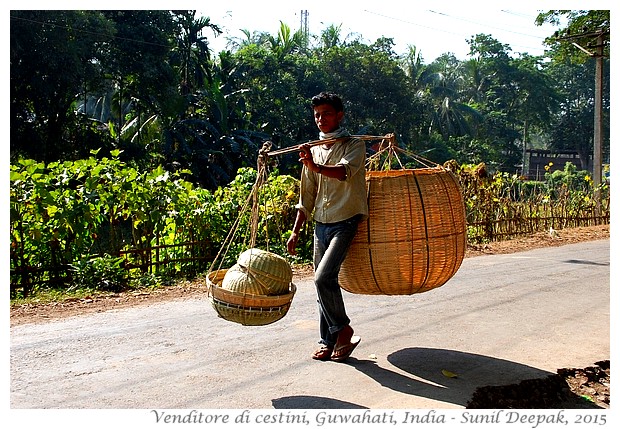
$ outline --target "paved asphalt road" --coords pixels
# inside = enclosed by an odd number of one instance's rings
[[[563,367],[584,367],[610,357],[610,240],[602,240],[518,253],[467,258],[455,276],[444,286],[422,294],[393,297],[344,294],[353,325],[363,340],[347,363],[319,362],[309,359],[317,340],[316,303],[311,279],[296,280],[298,290],[288,314],[276,324],[249,328],[218,318],[206,299],[180,300],[10,328],[10,408],[199,409],[314,409],[318,408],[381,409],[463,409],[477,386],[510,384],[524,379],[544,377]],[[456,379],[444,376],[442,369],[459,375]]]

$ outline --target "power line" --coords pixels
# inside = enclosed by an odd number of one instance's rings
[[[59,28],[74,31],[85,34],[96,36],[107,39],[113,39],[127,41],[135,43],[154,46],[161,47],[169,47],[168,45],[152,42],[134,39],[118,36],[112,36],[108,34],[94,31],[86,30],[79,28],[75,28],[68,25],[64,25],[51,22],[40,21],[22,17],[10,16],[11,20],[23,21],[34,24],[38,24],[44,26]]]
[[[464,37],[468,37],[462,34],[431,27],[413,22],[399,18],[389,16],[376,12],[364,9],[364,12],[385,18],[393,20],[402,22],[408,24],[413,25],[431,30],[459,36]]]
[[[523,33],[509,30],[505,28],[497,27],[487,24],[467,19],[455,16],[441,12],[439,12],[432,10],[428,10],[429,12],[448,17],[450,18],[483,26],[498,30],[515,34],[539,39],[544,40],[544,38],[542,37],[526,33]]]
[[[501,12],[509,14],[516,16],[533,19],[534,19],[538,16],[534,16],[523,13],[516,12],[508,10],[503,9]]]
[[[459,33],[416,23],[408,20],[391,16],[368,10],[364,10],[364,12],[368,13],[388,19],[428,29],[434,31],[458,36],[466,38],[471,36],[471,34],[467,34]],[[445,17],[464,21],[478,25],[495,29],[501,31],[538,39],[544,41],[545,38],[540,36],[508,30],[504,28],[496,27],[483,23],[474,21],[444,13],[431,10],[427,10],[430,12]],[[509,45],[512,47],[520,47],[518,48],[537,50],[542,48],[540,47],[528,46],[513,43]]]

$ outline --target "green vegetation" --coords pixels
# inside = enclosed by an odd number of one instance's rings
[[[325,88],[340,93],[346,101],[347,127],[352,133],[378,135],[395,133],[402,147],[439,163],[454,159],[461,163],[485,162],[491,171],[522,172],[523,147],[579,151],[580,169],[588,169],[592,150],[595,61],[569,42],[549,36],[547,56],[513,55],[510,47],[483,33],[470,37],[470,59],[460,61],[448,52],[428,64],[414,45],[406,53],[395,53],[392,38],[381,38],[368,45],[359,38],[343,38],[339,27],[328,27],[319,35],[304,36],[283,23],[274,35],[247,31],[245,40],[230,40],[230,49],[217,53],[210,51],[210,40],[222,32],[216,23],[191,11],[52,11],[11,10],[11,162],[24,158],[47,162],[85,159],[97,148],[101,157],[122,149],[122,159],[145,171],[161,166],[171,172],[185,171],[184,179],[211,191],[232,181],[240,167],[253,167],[258,149],[267,138],[281,148],[317,137],[308,106],[309,98]],[[591,30],[610,30],[609,11],[552,11],[538,15],[539,22],[569,19],[566,28],[558,28],[559,35],[580,33],[587,26]],[[609,160],[609,73],[603,73],[603,161]],[[280,172],[297,176],[298,164],[293,156],[281,158]],[[584,46],[591,42],[591,36],[574,40]],[[609,39],[604,50],[609,53]]]
[[[165,280],[195,276],[206,271],[230,232],[237,232],[221,261],[226,266],[232,265],[234,258],[249,246],[251,235],[252,207],[248,205],[256,180],[256,170],[242,167],[233,181],[227,186],[211,191],[196,187],[178,176],[160,168],[142,173],[124,163],[116,157],[47,164],[24,160],[11,166],[11,225],[11,297],[25,297],[42,290],[61,289],[115,292],[136,286],[154,286]],[[609,222],[609,187],[602,186],[602,215],[595,215],[592,183],[588,175],[568,163],[564,171],[548,172],[544,182],[523,181],[520,177],[499,172],[489,175],[484,164],[459,166],[455,161],[446,164],[459,178],[465,199],[470,242],[491,241],[536,231]],[[286,255],[285,243],[293,223],[298,192],[298,179],[282,174],[277,169],[270,172],[268,180],[258,188],[256,246]],[[290,259],[294,263],[310,262],[312,254],[312,230],[306,227],[302,233],[299,256]]]
[[[540,231],[559,230],[564,228],[609,223],[610,209],[609,184],[604,184],[596,189],[588,173],[577,169],[569,161],[563,170],[545,173],[545,181],[525,180],[520,176],[503,172],[488,175],[485,164],[458,166],[450,163],[446,164],[458,175],[463,190],[468,228],[468,242],[477,243],[508,239],[521,235]],[[597,190],[601,196],[601,203],[598,209],[594,195]]]
[[[484,33],[471,36],[469,59],[462,61],[447,53],[427,64],[414,45],[406,53],[395,53],[392,38],[381,38],[368,45],[360,39],[342,39],[339,27],[328,27],[319,35],[305,36],[282,23],[275,35],[245,31],[246,39],[230,41],[229,49],[215,54],[210,48],[210,38],[222,34],[218,24],[191,11],[98,11],[12,10],[10,33],[10,177],[11,299],[58,291],[111,293],[128,287],[151,287],[176,278],[203,274],[243,210],[256,178],[255,166],[258,150],[266,139],[281,148],[317,137],[308,106],[309,98],[325,88],[338,92],[346,99],[347,127],[354,134],[382,135],[394,132],[401,147],[439,164],[450,163],[461,180],[466,198],[470,241],[505,239],[516,231],[572,226],[576,220],[598,222],[609,220],[609,187],[594,189],[586,171],[591,165],[594,105],[594,60],[573,46],[550,35],[548,56],[511,55],[511,49]],[[294,155],[279,156],[262,190],[257,243],[281,253],[294,215],[300,165]],[[542,183],[523,179],[523,147],[577,151],[580,163],[557,172],[551,165]],[[538,15],[539,22],[568,18],[568,25],[557,34],[579,33],[583,28],[609,30],[609,11],[551,11]],[[609,73],[603,75],[603,160],[609,161]],[[238,246],[246,244],[251,222],[249,215],[240,219]],[[309,260],[312,250],[309,230],[305,232],[298,262]],[[601,193],[601,213],[593,220],[593,193]],[[485,177],[471,173],[484,164]]]
[[[153,247],[157,248],[159,260],[176,260],[154,270],[159,277],[191,276],[206,268],[238,218],[241,235],[237,237],[238,249],[231,249],[231,254],[238,254],[240,248],[248,243],[250,227],[249,209],[243,209],[256,179],[256,171],[244,167],[228,186],[211,191],[196,187],[180,177],[178,173],[169,173],[160,167],[147,172],[141,172],[119,160],[119,152],[113,152],[114,158],[97,160],[93,157],[81,161],[47,164],[25,159],[11,166],[10,208],[11,212],[11,293],[27,296],[42,284],[52,288],[87,287],[116,292],[129,284],[127,276],[142,277],[152,272]],[[289,176],[281,175],[274,171],[266,184],[261,186],[258,245],[284,253],[283,243],[279,241],[292,222],[297,194],[297,181]],[[187,260],[198,260],[194,267],[187,264]],[[192,246],[167,247],[190,242]]]

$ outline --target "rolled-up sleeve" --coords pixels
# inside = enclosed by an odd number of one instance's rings
[[[361,169],[365,169],[365,150],[366,152],[365,144],[362,140],[354,139],[352,144],[348,150],[346,150],[341,159],[335,164],[344,166],[346,171],[346,177],[342,180],[347,180],[356,174]]]
[[[316,175],[308,170],[306,167],[303,167],[301,177],[299,202],[295,207],[304,213],[307,219],[310,219],[315,206],[315,202],[317,193],[317,186]]]

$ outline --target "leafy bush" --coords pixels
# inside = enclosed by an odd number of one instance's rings
[[[123,266],[124,258],[114,257],[107,255],[82,259],[70,265],[73,274],[70,289],[88,289],[113,292],[119,292],[125,289],[127,285],[127,273]]]
[[[555,196],[556,196],[564,191],[579,191],[590,192],[593,186],[593,182],[590,173],[585,170],[577,170],[576,166],[571,162],[567,162],[563,170],[558,170],[551,172],[549,170],[550,165],[546,166],[545,180],[549,190]]]
[[[115,291],[130,284],[156,285],[162,278],[194,275],[206,271],[214,257],[221,256],[220,264],[227,268],[234,263],[237,256],[252,244],[287,257],[293,262],[308,262],[312,260],[312,223],[308,222],[302,231],[296,257],[287,256],[286,243],[295,219],[300,181],[276,170],[270,172],[254,195],[257,172],[251,168],[241,168],[231,183],[212,192],[194,186],[180,177],[183,172],[171,173],[160,167],[146,172],[140,172],[118,160],[119,151],[114,151],[111,159],[93,157],[81,161],[45,164],[24,159],[11,166],[10,217],[11,297],[26,296],[44,285],[57,289],[69,286]],[[569,165],[561,172],[547,173],[545,182],[525,182],[517,175],[501,173],[490,174],[484,163],[459,165],[453,160],[445,164],[458,176],[464,197],[470,242],[490,241],[550,228],[558,229],[609,220],[609,185],[601,186],[602,212],[597,215],[593,187],[589,175]]]
[[[519,175],[499,172],[489,174],[483,162],[477,165],[465,164],[459,166],[455,163],[447,163],[459,178],[464,196],[468,228],[468,240],[474,243],[505,239],[515,236],[553,228],[558,229],[573,226],[581,226],[609,221],[609,189],[607,185],[601,185],[600,191],[601,211],[597,211],[592,182],[587,171],[577,171],[573,164],[567,163],[565,170],[546,174],[544,182],[524,181]]]
[[[154,274],[160,277],[190,276],[206,270],[209,257],[213,258],[239,218],[238,230],[242,235],[236,238],[230,253],[236,256],[248,246],[250,230],[250,208],[244,208],[256,178],[256,171],[250,168],[241,168],[232,183],[213,192],[196,187],[179,177],[183,172],[171,173],[159,167],[147,172],[140,172],[119,160],[120,151],[114,151],[111,159],[92,156],[87,160],[46,164],[23,159],[11,166],[10,204],[11,270],[11,296],[26,296],[42,285],[58,288],[65,287],[72,281],[65,268],[71,265],[83,271],[93,264],[97,267],[101,261],[90,259],[93,254],[106,254],[118,257],[125,250],[126,266],[133,267],[130,273],[134,278]],[[260,190],[258,210],[257,245],[270,248],[277,253],[285,254],[285,235],[293,223],[297,193],[297,180],[274,171]],[[155,252],[157,260],[166,262],[152,265]],[[189,264],[188,260],[203,262]],[[179,243],[193,243],[185,247]]]

